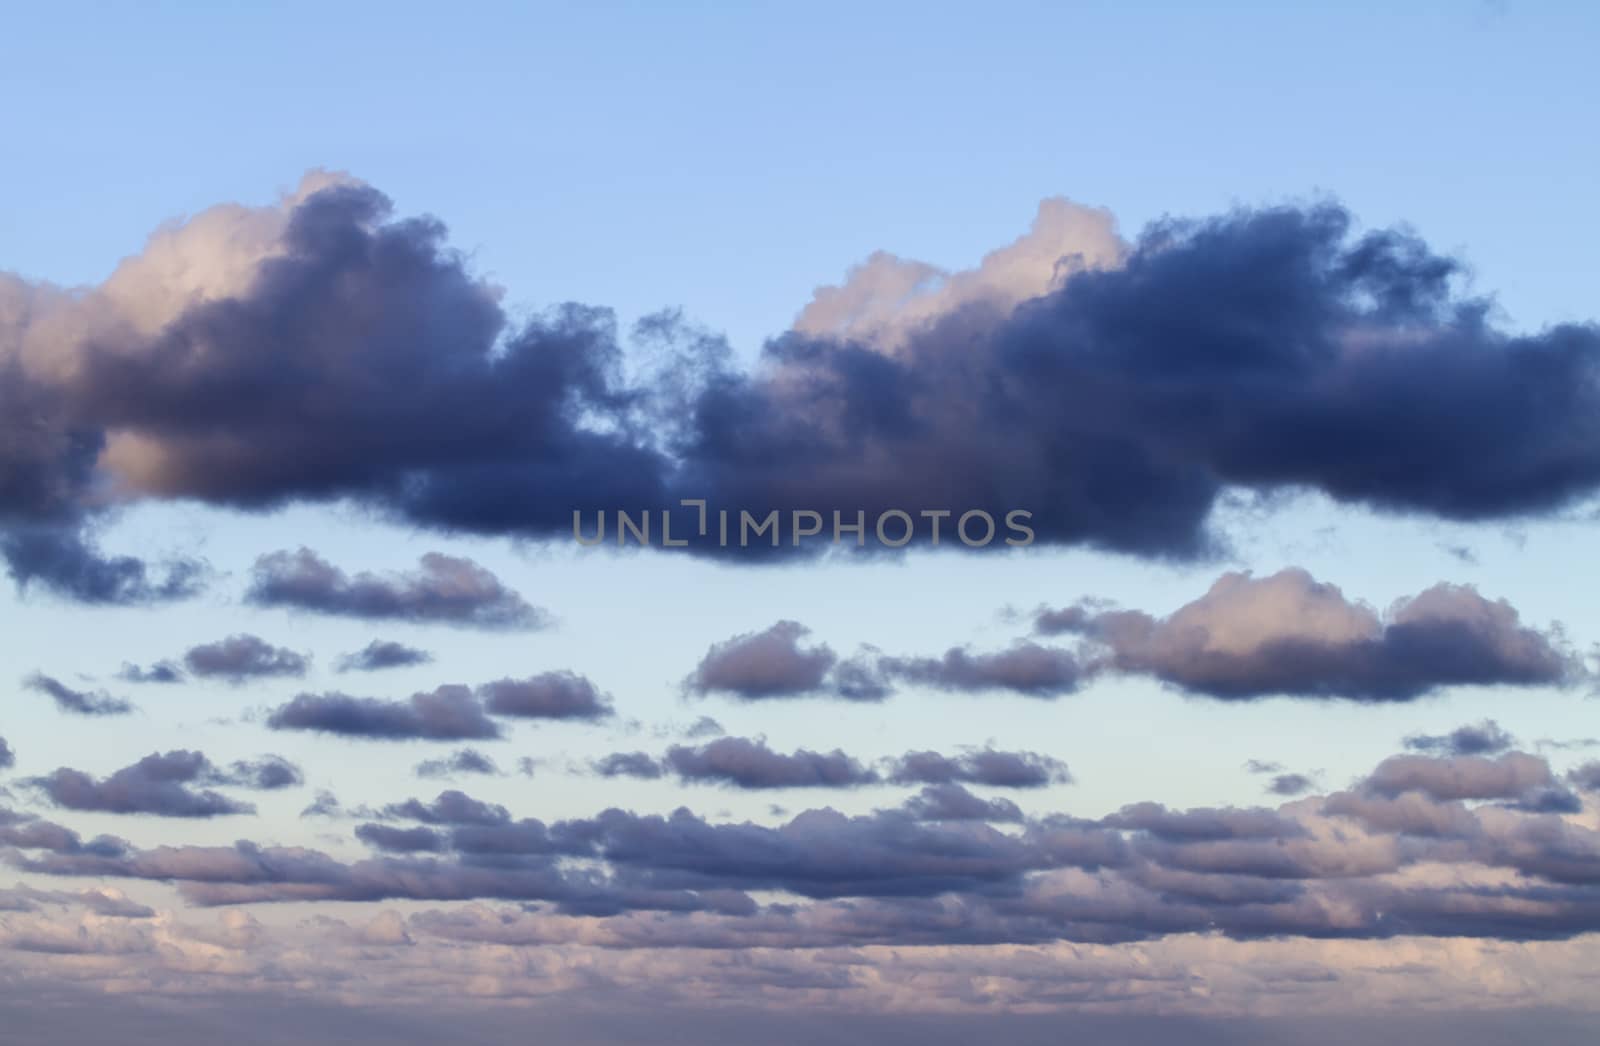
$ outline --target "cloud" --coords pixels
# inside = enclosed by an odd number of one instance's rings
[[[1021,641],[1002,651],[975,654],[963,648],[952,648],[939,658],[887,658],[881,664],[886,674],[914,684],[950,691],[975,692],[1002,690],[1032,697],[1051,698],[1076,691],[1089,673],[1072,652],[1043,646],[1027,641]]]
[[[1485,720],[1480,723],[1462,726],[1445,735],[1411,735],[1404,739],[1405,747],[1419,752],[1466,756],[1487,755],[1508,751],[1516,743],[1514,738],[1493,720]]]
[[[237,634],[212,643],[195,646],[185,654],[184,662],[190,673],[203,678],[220,678],[236,685],[255,678],[303,677],[311,664],[308,656],[269,644],[255,635]]]
[[[438,623],[487,629],[533,629],[549,624],[547,613],[528,604],[520,595],[506,587],[494,574],[470,560],[431,552],[422,556],[416,572],[385,575],[364,572],[351,576],[305,547],[295,552],[279,551],[258,558],[245,600],[257,606],[281,607],[370,620],[396,620],[414,623]]]
[[[163,753],[154,753],[100,780],[65,766],[28,782],[58,807],[73,810],[183,818],[205,818],[255,812],[253,804],[235,801],[205,786],[226,786],[271,790],[301,783],[300,771],[279,757],[236,763],[226,771],[215,767],[200,751],[176,750]]]
[[[414,769],[416,776],[426,778],[436,778],[462,774],[491,775],[500,775],[500,769],[490,757],[473,748],[463,748],[444,758],[432,759],[421,762]]]
[[[392,668],[413,666],[431,663],[434,657],[428,652],[395,641],[374,640],[359,651],[340,656],[336,662],[336,670],[342,673],[357,671],[374,671]]]
[[[595,773],[605,777],[630,777],[644,779],[659,779],[666,771],[661,761],[643,751],[612,753],[593,761],[591,767]]]
[[[0,771],[4,771],[9,770],[15,766],[16,757],[14,752],[4,738],[0,736]]]
[[[587,678],[569,671],[551,671],[523,679],[503,679],[479,686],[477,693],[491,714],[517,718],[591,721],[606,718],[614,714],[609,695],[603,693]]]
[[[316,174],[272,207],[218,207],[162,231],[100,286],[71,294],[8,277],[0,326],[5,416],[28,419],[0,443],[0,544],[14,573],[78,598],[117,602],[176,596],[194,590],[188,566],[161,577],[140,561],[95,554],[85,537],[108,503],[163,498],[245,509],[348,500],[405,523],[454,532],[566,540],[575,512],[676,509],[684,496],[751,513],[857,514],[1028,510],[1039,543],[1088,545],[1159,558],[1204,556],[1219,548],[1211,511],[1225,491],[1319,491],[1338,502],[1470,522],[1557,512],[1600,487],[1600,440],[1589,439],[1600,396],[1590,376],[1600,331],[1572,323],[1521,336],[1497,328],[1486,300],[1461,293],[1458,264],[1404,231],[1355,232],[1352,215],[1334,203],[1235,210],[1206,219],[1157,221],[1126,244],[1103,213],[1051,201],[1029,236],[958,275],[881,256],[813,303],[749,372],[734,369],[726,343],[667,314],[649,318],[623,339],[609,310],[571,305],[513,324],[495,287],[473,274],[436,219],[395,219],[383,194],[352,179]],[[630,343],[655,352],[658,366],[628,367]],[[691,551],[723,551],[697,535]]]
[[[1393,756],[1383,761],[1365,780],[1363,787],[1371,792],[1392,797],[1407,792],[1419,792],[1436,800],[1517,799],[1555,784],[1548,763],[1541,758],[1516,752],[1508,752],[1498,757],[1468,756],[1437,757],[1414,755]]]
[[[803,625],[793,620],[781,620],[766,630],[741,634],[712,645],[684,684],[690,692],[701,695],[723,693],[749,700],[805,696],[822,692],[830,673],[838,663],[838,656],[825,644],[802,646],[802,641],[811,631]],[[878,695],[861,695],[866,699],[875,699]]]
[[[1452,685],[1563,686],[1583,677],[1582,667],[1563,645],[1558,634],[1524,626],[1510,603],[1486,599],[1469,586],[1441,584],[1395,604],[1385,615],[1346,599],[1338,587],[1316,581],[1304,570],[1288,569],[1260,579],[1243,572],[1224,574],[1205,595],[1161,619],[1139,611],[1083,606],[1064,612],[1043,611],[1037,620],[1043,629],[1077,631],[1105,654],[1096,663],[1120,672],[1151,676],[1190,693],[1230,700],[1280,695],[1372,701],[1408,701]]]
[[[63,598],[88,604],[123,606],[149,605],[186,599],[199,593],[204,587],[208,572],[205,564],[197,560],[179,558],[165,564],[159,571],[136,557],[103,554],[92,539],[82,532],[36,526],[19,526],[0,532],[0,559],[5,559],[11,579],[24,591],[39,585]]]
[[[313,731],[349,737],[385,740],[482,740],[502,737],[501,728],[486,715],[482,705],[466,686],[448,685],[416,694],[406,700],[387,700],[352,696],[335,692],[319,694],[303,693],[271,712],[266,723],[271,729]]]
[[[1072,777],[1066,764],[1052,757],[1033,752],[1010,752],[986,748],[967,751],[954,758],[930,751],[909,752],[892,763],[888,778],[895,783],[915,783],[939,785],[961,783],[1013,788],[1037,788],[1049,785],[1071,783]]]
[[[135,709],[133,705],[124,699],[114,697],[103,691],[83,691],[70,688],[54,678],[36,672],[23,682],[25,688],[50,696],[61,712],[86,716],[113,716],[131,714]]]
[[[721,784],[744,789],[793,788],[848,788],[877,782],[879,778],[875,772],[838,750],[826,753],[800,749],[788,755],[773,751],[763,741],[736,737],[723,737],[698,747],[674,746],[668,749],[662,764],[685,781]]]
[[[953,783],[929,784],[903,805],[906,812],[919,821],[953,821],[1020,822],[1024,820],[1021,810],[1014,802],[1004,798],[984,799],[973,794],[961,785]]]
[[[1274,795],[1284,797],[1292,797],[1301,795],[1311,790],[1315,785],[1314,779],[1309,775],[1298,773],[1284,773],[1273,776],[1266,791]]]
[[[152,664],[147,668],[131,663],[124,663],[117,673],[117,678],[130,683],[176,684],[185,681],[185,676],[181,668],[174,661],[162,660]]]

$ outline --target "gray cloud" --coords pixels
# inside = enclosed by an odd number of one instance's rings
[[[1021,810],[1013,801],[1003,798],[985,799],[975,795],[958,783],[929,784],[903,805],[906,812],[919,821],[947,821],[1020,822],[1024,820]]]
[[[1275,695],[1372,701],[1407,701],[1451,685],[1565,686],[1584,676],[1583,669],[1554,632],[1526,627],[1508,602],[1487,600],[1469,586],[1441,584],[1396,604],[1385,615],[1345,598],[1336,586],[1317,582],[1303,570],[1289,569],[1261,579],[1238,573],[1223,575],[1205,595],[1162,619],[1137,611],[1084,606],[1067,613],[1043,611],[1037,621],[1046,631],[1076,631],[1102,652],[1096,663],[1124,673],[1149,675],[1187,692],[1225,699],[1249,699]]]
[[[724,693],[750,700],[804,696],[822,691],[827,678],[838,662],[838,657],[827,645],[803,646],[801,642],[811,631],[793,620],[782,620],[763,631],[742,634],[712,645],[684,685],[696,694]]]
[[[387,700],[352,696],[336,692],[319,694],[303,693],[271,712],[266,722],[271,729],[313,731],[349,737],[388,740],[476,740],[500,738],[502,729],[487,716],[481,703],[466,686],[449,685],[413,695],[408,700]]]
[[[342,673],[357,671],[374,671],[392,668],[407,667],[431,663],[434,657],[428,652],[395,641],[374,640],[361,650],[340,656],[336,662],[336,670]]]
[[[181,668],[174,661],[162,660],[152,664],[147,668],[131,663],[124,663],[117,673],[117,678],[130,683],[176,684],[184,681],[185,676]]]
[[[14,767],[16,759],[14,752],[4,738],[0,736],[0,771],[8,770]]]
[[[280,607],[372,620],[397,620],[415,623],[437,623],[489,629],[534,629],[548,624],[548,614],[532,606],[489,571],[470,560],[436,553],[423,554],[416,572],[381,575],[364,571],[351,576],[305,547],[294,552],[278,551],[258,558],[246,599],[257,606]]]
[[[1405,738],[1403,742],[1406,748],[1419,752],[1466,756],[1494,754],[1507,751],[1516,744],[1514,737],[1492,720],[1485,720],[1481,723],[1464,725],[1444,735],[1412,735]]]
[[[939,689],[966,692],[1007,691],[1031,697],[1050,698],[1076,692],[1089,673],[1072,652],[1022,641],[1005,650],[976,654],[961,648],[952,648],[939,658],[886,658],[882,663],[885,673],[910,683]]]
[[[434,778],[465,774],[498,776],[501,772],[493,759],[476,749],[463,748],[444,758],[426,760],[418,764],[414,771],[417,777]]]
[[[591,767],[595,773],[605,777],[630,777],[644,779],[659,779],[666,772],[661,761],[642,751],[612,753],[593,761]]]
[[[1072,777],[1066,764],[1052,757],[1033,752],[1010,752],[986,748],[966,752],[953,757],[930,751],[908,752],[890,767],[890,780],[896,783],[948,784],[963,783],[1013,788],[1035,788],[1072,782]]]
[[[491,714],[519,718],[565,720],[598,720],[614,715],[609,695],[604,694],[587,678],[569,671],[552,671],[521,679],[503,679],[479,686],[476,692]]]
[[[253,805],[228,798],[206,786],[227,786],[271,790],[301,783],[299,769],[278,757],[235,763],[226,771],[215,766],[199,751],[176,750],[163,753],[154,753],[101,779],[65,766],[28,782],[57,806],[67,809],[122,814],[146,814],[165,817],[198,818],[254,813]]]
[[[113,716],[130,714],[136,709],[127,700],[111,696],[104,691],[84,691],[71,688],[52,677],[36,673],[24,680],[24,688],[48,695],[62,712],[86,716]]]
[[[220,678],[235,684],[258,678],[300,677],[306,675],[311,660],[306,655],[270,644],[255,635],[237,634],[214,642],[193,647],[185,654],[184,663],[190,673],[203,678]]]
[[[722,784],[744,789],[789,788],[842,788],[874,783],[879,779],[875,772],[838,750],[826,753],[800,749],[790,754],[775,752],[762,741],[736,737],[723,737],[698,747],[674,746],[668,749],[662,764],[685,781]]]

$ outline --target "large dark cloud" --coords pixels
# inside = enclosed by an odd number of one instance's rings
[[[146,814],[165,817],[200,818],[255,812],[252,804],[236,801],[212,789],[216,785],[271,791],[302,783],[300,770],[279,757],[269,756],[258,760],[237,762],[226,768],[217,767],[199,751],[175,750],[164,753],[154,753],[101,779],[65,766],[29,782],[55,805],[66,809],[123,814]]]
[[[532,606],[489,571],[471,560],[434,553],[423,554],[416,572],[386,575],[364,572],[352,576],[304,547],[295,552],[281,551],[262,556],[256,562],[246,600],[258,606],[281,607],[366,619],[385,619],[495,629],[531,629],[547,624],[548,614]]]
[[[163,579],[136,561],[98,555],[83,539],[99,490],[255,509],[296,501],[352,499],[409,522],[457,531],[570,539],[573,514],[675,508],[685,496],[739,512],[865,513],[1028,509],[1039,542],[1090,544],[1149,556],[1193,556],[1214,548],[1210,511],[1228,488],[1321,491],[1337,501],[1470,521],[1557,511],[1600,485],[1600,330],[1571,324],[1520,337],[1497,329],[1487,303],[1456,291],[1458,266],[1409,234],[1383,229],[1355,236],[1351,217],[1337,205],[1243,209],[1205,220],[1155,222],[1110,268],[1079,267],[1046,294],[1015,305],[978,300],[923,320],[898,341],[792,332],[768,343],[760,369],[733,371],[724,344],[664,315],[635,332],[666,361],[631,382],[612,314],[573,304],[517,326],[431,219],[392,220],[383,194],[349,182],[309,187],[273,218],[282,228],[239,286],[175,309],[152,329],[94,312],[54,352],[73,366],[43,367],[35,354],[7,353],[6,426],[0,439],[0,520],[12,573],[83,599],[130,602],[191,591],[186,567]],[[109,309],[93,295],[73,308]]]
[[[87,716],[110,716],[130,714],[135,710],[133,705],[125,699],[115,697],[103,691],[89,691],[73,689],[54,678],[40,673],[35,673],[24,680],[23,685],[28,689],[48,695],[62,712]]]
[[[271,729],[311,731],[351,737],[384,740],[475,740],[500,738],[502,730],[485,712],[482,704],[468,687],[448,684],[429,692],[416,693],[406,700],[389,700],[352,696],[336,692],[320,694],[303,693],[272,711],[266,721]]]
[[[184,664],[193,675],[205,678],[219,678],[235,684],[258,678],[302,677],[306,674],[311,661],[307,655],[273,645],[254,635],[238,634],[214,642],[193,647],[185,654]]]
[[[1450,685],[1564,686],[1582,678],[1586,672],[1555,631],[1528,627],[1509,603],[1485,598],[1469,586],[1439,584],[1380,613],[1296,568],[1262,578],[1236,572],[1225,575],[1202,597],[1163,617],[1091,603],[1038,613],[1035,625],[1046,634],[1077,633],[1090,642],[1088,656],[1097,668],[1151,676],[1188,692],[1226,699],[1248,699],[1273,695],[1405,702]]]
[[[433,659],[431,653],[394,641],[374,640],[358,651],[340,656],[335,663],[338,672],[373,671],[431,663]]]

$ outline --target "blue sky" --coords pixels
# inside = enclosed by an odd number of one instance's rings
[[[598,776],[589,765],[608,754],[699,743],[685,731],[707,714],[730,736],[877,761],[915,750],[1026,749],[1066,761],[1075,780],[1012,796],[1028,817],[1104,818],[1143,800],[1183,809],[1289,805],[1317,839],[1331,822],[1321,796],[1373,794],[1372,770],[1411,737],[1494,720],[1542,765],[1554,790],[1594,752],[1546,745],[1600,737],[1586,657],[1600,632],[1590,601],[1594,492],[1465,520],[1425,509],[1451,479],[1423,482],[1384,511],[1337,501],[1342,463],[1308,465],[1302,482],[1230,486],[1208,519],[1229,547],[1202,561],[1052,540],[1007,553],[915,552],[893,560],[779,563],[584,549],[546,531],[440,526],[361,487],[332,504],[290,493],[271,511],[238,511],[194,487],[172,494],[110,454],[96,470],[134,492],[108,513],[83,490],[72,519],[116,555],[201,558],[211,570],[204,592],[151,606],[88,605],[44,583],[0,588],[0,735],[18,754],[0,806],[151,848],[306,847],[347,863],[385,860],[351,833],[363,814],[319,820],[301,812],[324,789],[354,812],[453,787],[551,824],[612,808],[777,825],[814,806],[869,819],[906,798],[904,786],[760,790]],[[28,291],[99,286],[150,238],[227,203],[282,221],[306,171],[338,171],[389,196],[399,217],[434,215],[513,322],[569,300],[613,308],[624,324],[666,307],[727,338],[737,374],[761,374],[763,344],[790,331],[814,294],[881,250],[958,273],[1026,233],[1042,199],[1108,209],[1126,245],[1155,220],[1337,201],[1367,230],[1402,227],[1464,266],[1457,293],[1491,296],[1493,330],[1540,339],[1553,324],[1593,324],[1600,200],[1593,189],[1600,11],[1588,4],[1438,2],[1397,8],[1252,4],[539,4],[17,5],[6,12],[0,84],[13,99],[1,148],[0,269]],[[1160,620],[1199,599],[1226,570],[1266,577],[1297,567],[1379,612],[1445,581],[1509,603],[1535,638],[1476,632],[1496,670],[1395,701],[1267,693],[1227,701],[1150,650],[1085,627],[1084,686],[1050,698],[904,682],[878,703],[689,694],[684,683],[716,644],[794,619],[843,658],[868,643],[894,659],[1004,650],[1032,633],[1034,611],[1099,597]],[[1381,931],[1325,946],[1284,929],[1267,945],[1242,932],[1133,940],[996,940],[990,946],[1060,948],[1039,963],[1167,963],[1215,986],[1216,1010],[1155,995],[1088,1000],[1115,1013],[1272,1017],[1291,997],[1232,974],[1293,960],[1349,986],[1384,964],[1427,963],[1449,980],[1386,995],[1396,1013],[1472,1007],[1502,945],[1560,982],[1505,1003],[1579,1009],[1594,938],[1574,927],[1544,953],[1529,938],[1419,930],[1391,950]],[[482,744],[506,774],[421,781],[413,767],[463,746],[269,729],[268,717],[298,693],[338,690],[380,699],[564,669],[586,675],[616,704],[604,722],[508,722],[506,739]],[[256,557],[304,545],[347,572],[410,572],[429,551],[468,558],[555,619],[545,630],[495,631],[250,604]],[[381,908],[350,899],[225,907],[220,919],[260,919],[291,943],[216,945],[182,887],[185,876],[47,875],[36,869],[17,878],[31,889],[117,889],[163,913],[109,929],[85,914],[97,955],[136,954],[153,940],[239,951],[238,981],[172,978],[193,987],[271,993],[274,968],[326,988],[297,945],[324,910],[359,928]],[[304,772],[296,789],[252,795],[256,817],[187,820],[65,807],[38,784],[59,766],[103,777],[153,751],[200,749],[218,766],[273,752]],[[120,665],[181,658],[194,645],[244,632],[313,658],[301,677],[160,687],[117,680]],[[439,933],[450,981],[504,1003],[523,977],[573,978],[590,959]],[[1531,811],[1532,792],[1427,796],[1444,808],[1565,825],[1600,862],[1596,800],[1572,783],[1571,809]],[[114,978],[33,962],[51,928],[8,916],[0,894],[0,946],[49,990]],[[70,718],[21,683],[33,673],[135,700],[128,717]],[[336,659],[378,637],[426,648],[433,662],[367,676],[334,672]],[[402,890],[381,898],[421,942],[446,903]],[[342,1001],[377,1004],[402,995],[416,970],[397,961]],[[672,975],[673,953],[651,966],[603,974],[647,1003]],[[1311,777],[1303,800],[1268,797],[1250,759]],[[698,967],[680,1002],[715,1009],[740,987]],[[774,1013],[827,1005],[824,989],[784,998],[776,971],[759,989]],[[949,960],[970,988],[993,957],[945,941]],[[1397,345],[1437,320],[1361,314]],[[613,922],[561,925],[552,948],[586,947]],[[1393,872],[1411,889],[1451,863],[1432,852]],[[824,954],[895,977],[895,963],[832,943]],[[859,1011],[935,1006],[904,984]],[[0,308],[0,363],[28,324]],[[1009,1013],[1056,1004],[1006,986]],[[1458,880],[1486,883],[1512,865],[1484,860]],[[796,902],[796,892],[755,885],[757,902]],[[1588,451],[1587,414],[1572,414],[1572,445]],[[1554,650],[1571,671],[1527,669]],[[12,522],[0,475],[0,538]],[[493,891],[454,900],[510,905]],[[154,423],[139,438],[179,438]]]

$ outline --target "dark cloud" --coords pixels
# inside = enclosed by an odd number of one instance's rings
[[[663,761],[664,766],[685,781],[722,784],[743,789],[792,788],[849,788],[879,781],[878,774],[839,750],[824,753],[799,748],[791,754],[776,753],[762,741],[736,737],[723,737],[698,747],[674,746],[668,749]]]
[[[4,738],[0,736],[0,771],[8,770],[14,767],[16,759],[14,752]]]
[[[1305,774],[1295,773],[1275,774],[1266,789],[1272,794],[1283,797],[1292,797],[1301,795],[1311,790],[1315,785],[1314,779]]]
[[[1072,652],[1022,641],[1005,650],[989,653],[974,653],[961,648],[952,648],[939,658],[884,658],[881,668],[886,674],[916,685],[962,692],[1007,691],[1031,697],[1052,698],[1076,691],[1089,673]]]
[[[479,686],[477,693],[491,714],[519,718],[566,720],[598,720],[614,715],[609,695],[603,693],[587,678],[569,671],[551,671],[523,679],[503,679]]]
[[[335,692],[321,694],[303,693],[271,712],[266,722],[271,729],[313,731],[352,737],[388,740],[479,740],[500,738],[502,729],[487,716],[480,701],[464,686],[448,685],[413,695],[407,700],[387,700],[352,696]]]
[[[1494,758],[1479,756],[1459,756],[1437,757],[1414,755],[1393,756],[1383,761],[1364,781],[1365,789],[1380,795],[1393,796],[1414,790],[1437,800],[1518,799],[1555,784],[1547,762],[1541,758],[1517,752],[1509,752]]]
[[[630,777],[644,779],[657,779],[663,776],[666,771],[661,761],[642,751],[612,753],[593,761],[591,765],[594,772],[605,777]]]
[[[712,645],[685,683],[687,690],[697,694],[724,693],[750,700],[804,696],[822,691],[828,675],[838,662],[838,656],[825,644],[804,647],[801,642],[811,631],[797,621],[783,620],[763,631],[742,634]]]
[[[1590,792],[1600,792],[1600,761],[1589,761],[1569,771],[1566,778],[1578,788]]]
[[[930,751],[909,752],[893,762],[889,774],[890,780],[896,783],[948,784],[963,783],[1013,788],[1035,788],[1071,782],[1072,777],[1066,764],[1054,758],[1033,752],[1010,752],[987,748],[965,752],[953,757]]]
[[[177,684],[184,681],[185,676],[181,668],[174,661],[162,660],[152,664],[147,668],[131,663],[124,663],[117,673],[117,678],[130,683]]]
[[[53,677],[37,673],[24,680],[23,686],[29,689],[50,696],[62,712],[87,716],[112,716],[130,714],[135,710],[134,706],[124,699],[114,697],[103,691],[85,691],[72,689]]]
[[[415,767],[415,773],[418,777],[429,778],[447,777],[460,774],[499,775],[500,771],[492,758],[475,749],[463,748],[447,757],[423,761]]]
[[[436,826],[452,826],[469,825],[484,826],[511,823],[511,816],[505,807],[478,800],[460,791],[451,789],[441,792],[431,803],[413,799],[387,806],[382,811],[385,817],[412,820]]]
[[[947,821],[1020,822],[1024,819],[1020,809],[1013,801],[1003,798],[985,799],[975,795],[958,783],[929,784],[904,804],[905,811],[919,821]]]
[[[710,716],[700,716],[688,728],[684,733],[684,738],[695,739],[720,736],[726,732],[720,722]]]
[[[212,643],[195,646],[185,654],[184,662],[189,671],[196,676],[206,678],[221,678],[235,685],[256,678],[300,677],[305,675],[311,662],[308,656],[270,644],[255,635],[237,634]]]
[[[1354,219],[1336,204],[1237,210],[1205,220],[1155,222],[1108,267],[1068,266],[1054,289],[1016,305],[977,300],[906,326],[902,342],[792,331],[767,343],[759,368],[733,370],[726,344],[665,314],[640,323],[632,338],[659,361],[634,382],[611,312],[572,304],[516,325],[432,219],[391,219],[389,200],[371,187],[345,182],[308,186],[281,211],[260,212],[282,227],[239,291],[192,302],[143,335],[115,315],[64,324],[52,357],[73,363],[52,369],[8,350],[3,435],[0,439],[0,532],[13,575],[92,601],[140,601],[193,591],[188,567],[161,578],[139,561],[97,555],[84,538],[101,490],[258,510],[295,501],[351,500],[408,523],[458,532],[569,539],[574,512],[676,509],[684,496],[751,513],[814,511],[826,520],[901,511],[1028,511],[1041,544],[1086,544],[1154,557],[1202,556],[1218,547],[1211,512],[1225,491],[1319,491],[1338,502],[1468,521],[1555,512],[1600,487],[1600,384],[1593,381],[1600,329],[1568,323],[1528,336],[1497,329],[1486,301],[1459,292],[1459,265],[1404,231],[1353,232]],[[352,579],[331,589],[334,602],[365,606]],[[98,297],[74,307],[109,309]]]
[[[1486,599],[1469,586],[1441,584],[1397,603],[1385,615],[1345,598],[1337,587],[1316,581],[1302,569],[1288,569],[1261,579],[1239,572],[1223,575],[1205,595],[1163,618],[1132,610],[1085,609],[1069,627],[1086,638],[1097,666],[1126,673],[1148,675],[1187,692],[1225,699],[1250,699],[1274,695],[1370,701],[1408,701],[1450,685],[1563,686],[1584,677],[1584,669],[1555,633],[1525,626],[1509,603]],[[1048,627],[1058,631],[1069,628],[1058,616]]]
[[[38,585],[65,599],[91,604],[129,606],[169,602],[189,598],[203,589],[209,571],[199,560],[179,558],[158,569],[135,557],[104,554],[86,533],[58,527],[24,526],[0,531],[0,558],[5,559],[10,576],[22,591]],[[0,523],[4,518],[4,506],[0,504]]]
[[[279,551],[258,558],[246,599],[257,606],[282,607],[371,620],[385,619],[492,629],[533,629],[548,624],[548,614],[532,606],[489,571],[471,560],[434,553],[423,554],[416,572],[385,575],[363,572],[351,576],[305,547],[295,552]]]
[[[380,824],[368,823],[356,826],[355,833],[359,839],[378,850],[395,853],[427,852],[434,853],[448,849],[446,837],[429,827],[414,827],[404,828]]]
[[[1433,754],[1454,755],[1484,755],[1505,752],[1516,744],[1514,737],[1492,720],[1485,720],[1481,723],[1465,725],[1443,735],[1411,735],[1404,739],[1404,746],[1411,750]]]
[[[254,813],[254,805],[233,800],[207,786],[229,786],[268,790],[299,784],[302,778],[295,767],[278,757],[236,763],[226,770],[216,767],[201,752],[176,750],[163,753],[154,753],[102,779],[65,767],[28,782],[58,807],[75,810],[185,818],[206,818],[225,815]]]
[[[335,663],[336,670],[342,673],[357,671],[374,671],[392,668],[407,667],[431,663],[433,658],[429,652],[394,641],[374,640],[361,650],[340,656]]]

